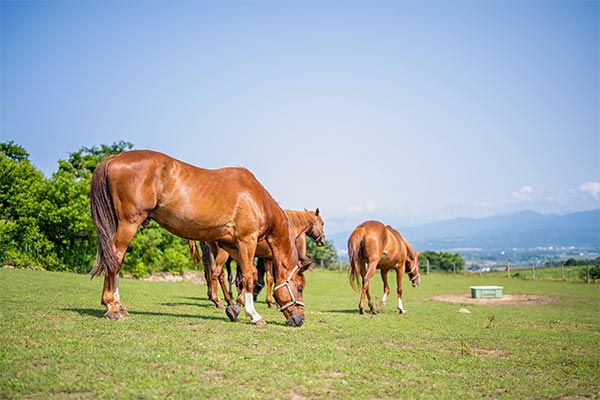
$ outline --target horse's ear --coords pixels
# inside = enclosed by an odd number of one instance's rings
[[[302,273],[311,267],[312,263],[312,262],[310,259],[306,258],[300,260],[300,266],[299,273]]]
[[[419,251],[417,251],[416,254],[416,258],[418,258],[421,252]]]
[[[319,214],[319,208],[317,208],[315,212],[316,216],[320,215]]]

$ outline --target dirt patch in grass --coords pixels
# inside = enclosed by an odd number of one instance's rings
[[[555,303],[561,300],[559,296],[531,295],[504,295],[500,298],[473,298],[468,294],[462,294],[460,295],[443,295],[435,296],[431,299],[438,301],[453,303],[464,304],[487,305],[535,305]]]

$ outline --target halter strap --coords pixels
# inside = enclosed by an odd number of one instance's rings
[[[281,288],[286,287],[291,298],[291,301],[280,307],[278,311],[282,311],[288,308],[288,307],[296,305],[304,307],[304,303],[296,299],[292,290],[289,283],[295,272],[299,269],[299,265],[295,265],[287,278],[282,283],[278,285],[273,288],[273,296],[275,291]]]
[[[420,278],[420,274],[418,273],[415,275],[413,275],[412,279],[410,276],[409,277],[410,281],[414,283],[415,280]],[[414,262],[412,267],[409,272],[408,270],[409,276],[410,274],[414,274],[415,267],[415,266]]]
[[[315,239],[313,239],[317,242],[324,236],[324,232],[322,231],[321,230],[318,225],[314,225],[314,226],[317,230],[319,232],[319,236]]]

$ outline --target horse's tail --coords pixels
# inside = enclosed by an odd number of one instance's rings
[[[348,240],[349,271],[349,280],[350,284],[353,289],[358,291],[360,289],[361,263],[361,258],[362,236],[358,230],[353,231]]]
[[[115,155],[106,158],[97,166],[92,176],[90,194],[90,203],[91,211],[98,238],[98,243],[95,263],[91,273],[92,278],[101,275],[102,273],[113,274],[118,270],[119,261],[115,252],[113,238],[117,228],[117,216],[109,186],[108,167]]]

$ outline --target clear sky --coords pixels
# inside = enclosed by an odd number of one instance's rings
[[[377,219],[400,226],[460,216],[477,217],[528,209],[549,213],[562,213],[600,207],[599,1],[199,1],[1,1],[1,87],[0,141],[13,140],[27,149],[34,164],[48,176],[57,169],[57,160],[80,148],[127,139],[140,149],[154,149],[201,167],[245,166],[251,170],[285,209],[321,208],[329,233],[351,228],[364,219]]]

